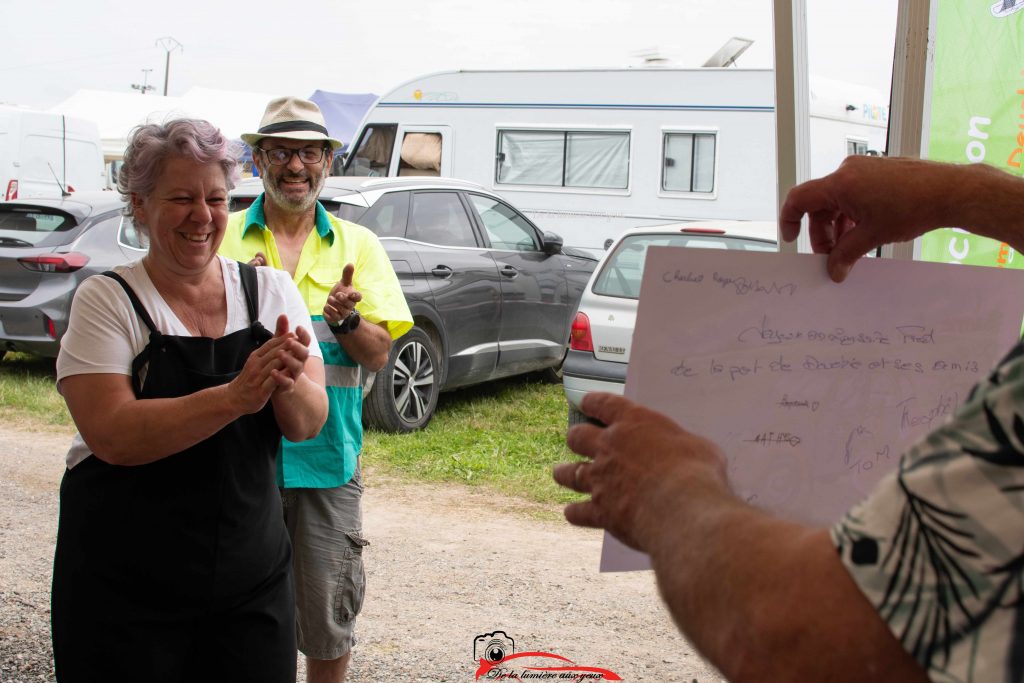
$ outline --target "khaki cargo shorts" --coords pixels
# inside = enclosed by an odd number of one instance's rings
[[[362,607],[366,583],[362,552],[369,543],[362,535],[361,500],[363,489],[359,466],[348,484],[335,488],[323,489],[298,488],[282,490],[284,516],[293,547],[293,560],[296,594],[296,618],[298,649],[308,657],[321,660],[333,660],[348,654],[356,642],[354,631],[356,618]]]

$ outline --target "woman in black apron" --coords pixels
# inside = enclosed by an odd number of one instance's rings
[[[131,145],[149,145],[141,151],[130,146],[121,176],[126,185],[155,164],[161,169],[148,195],[142,197],[122,184],[124,194],[131,194],[136,221],[151,235],[151,252],[131,268],[146,268],[141,280],[137,271],[129,277],[152,284],[147,300],[160,301],[190,334],[166,334],[127,279],[113,272],[106,283],[91,283],[74,312],[67,347],[61,349],[76,359],[94,354],[104,338],[79,331],[97,328],[96,322],[75,325],[75,315],[119,313],[110,292],[112,280],[128,299],[131,308],[109,326],[131,315],[147,343],[131,362],[131,376],[111,372],[101,362],[94,374],[80,368],[62,377],[62,368],[74,362],[57,363],[61,389],[91,454],[69,466],[61,486],[60,520],[54,565],[52,631],[58,681],[295,681],[294,599],[288,538],[275,482],[275,459],[283,429],[289,438],[314,436],[326,415],[322,362],[309,354],[309,334],[279,318],[273,334],[261,323],[257,269],[216,258],[226,219],[227,180],[231,169],[226,142],[205,122],[173,122],[136,131]],[[248,325],[231,331],[228,298],[243,296]],[[238,268],[241,295],[224,269]],[[204,157],[191,152],[190,143],[207,147]],[[142,152],[164,151],[164,158],[146,158]]]

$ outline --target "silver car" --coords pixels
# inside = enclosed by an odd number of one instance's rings
[[[124,203],[117,192],[78,192],[63,198],[14,200],[0,203],[0,358],[9,351],[21,351],[54,358],[59,351],[61,338],[66,331],[72,298],[79,284],[87,278],[120,264],[138,259],[147,252],[146,239],[123,214]]]
[[[563,385],[568,405],[568,423],[570,427],[587,419],[578,407],[583,396],[592,391],[623,394],[646,256],[649,247],[659,246],[777,252],[777,224],[773,222],[717,221],[682,223],[636,228],[625,232],[609,247],[584,290],[570,333],[570,347],[563,365]]]

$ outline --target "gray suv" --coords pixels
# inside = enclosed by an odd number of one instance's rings
[[[404,432],[423,428],[431,418],[440,392],[517,374],[542,371],[557,378],[565,356],[572,319],[583,290],[597,262],[588,254],[563,247],[561,237],[540,231],[529,219],[494,193],[472,183],[445,178],[384,178],[328,177],[319,199],[331,213],[371,229],[380,237],[400,281],[416,325],[394,344],[386,367],[377,374],[364,400],[364,422],[383,431]],[[232,193],[232,210],[246,208],[262,190],[261,180],[244,180]]]

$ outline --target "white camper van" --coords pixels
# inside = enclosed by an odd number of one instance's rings
[[[57,114],[10,107],[0,107],[0,200],[22,199],[38,197],[60,197],[63,190],[68,192],[105,189],[106,176],[98,126],[93,122]]]
[[[559,233],[569,245],[597,251],[626,228],[673,221],[709,219],[772,220],[776,217],[774,79],[772,70],[728,68],[640,68],[628,69],[516,71],[457,71],[432,74],[410,81],[383,95],[365,116],[339,174],[376,176],[441,175],[473,181],[499,192],[529,215],[542,229]],[[847,154],[884,149],[887,109],[851,99],[838,102],[823,98],[819,115],[811,120],[812,172],[819,176],[835,168]]]

